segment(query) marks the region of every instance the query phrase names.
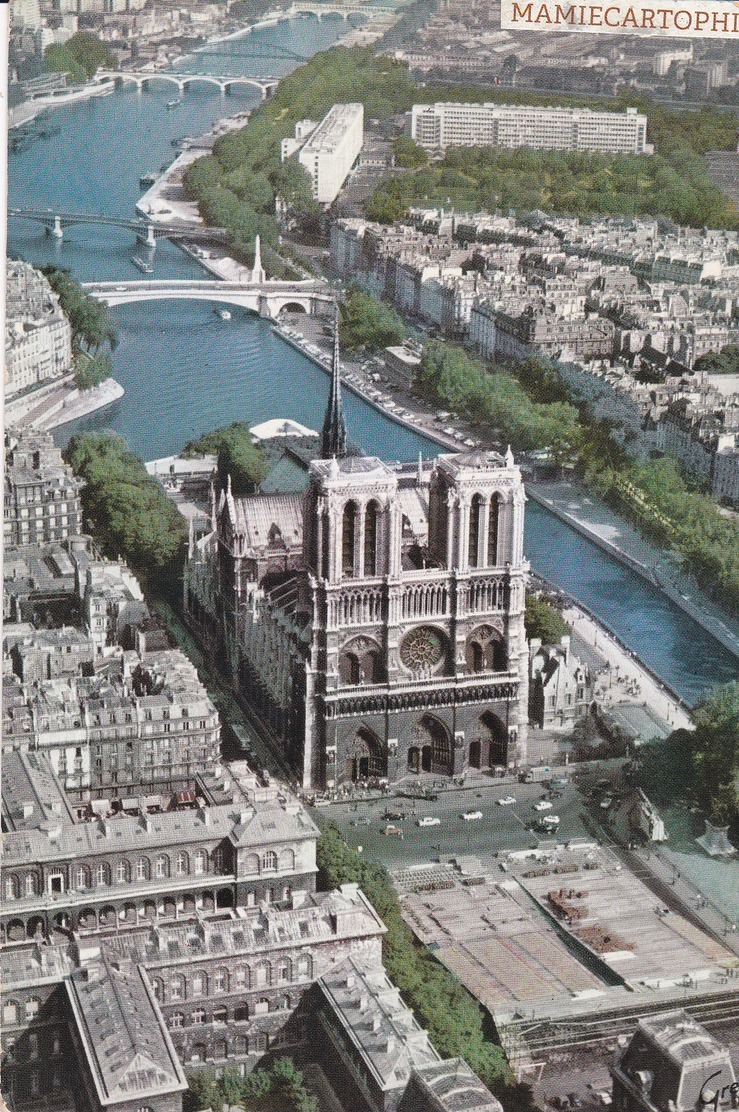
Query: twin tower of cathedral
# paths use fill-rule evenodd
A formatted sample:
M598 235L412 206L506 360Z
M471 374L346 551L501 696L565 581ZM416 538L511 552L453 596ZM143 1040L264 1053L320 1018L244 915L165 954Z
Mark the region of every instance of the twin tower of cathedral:
M234 682L272 728L303 785L320 787L373 779L395 782L424 772L457 777L468 768L507 767L525 762L528 695L528 658L524 622L527 564L523 555L525 488L510 451L504 456L485 450L439 455L432 463L391 467L376 458L349 455L342 405L337 331L335 337L330 397L322 434L322 458L310 463L306 492L234 498L230 491L221 492L212 532L192 547L185 575L185 607L192 623L227 659Z

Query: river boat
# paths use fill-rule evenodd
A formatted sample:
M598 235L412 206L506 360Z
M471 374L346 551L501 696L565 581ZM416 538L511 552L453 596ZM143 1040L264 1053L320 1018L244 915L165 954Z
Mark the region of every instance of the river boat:
M225 308L219 307L214 308L214 313L223 321L227 321L231 320L232 316L231 312Z
M138 256L133 256L131 261L139 270L148 275L153 274L154 270L153 265Z
M139 185L142 187L147 187L156 183L157 179L157 175L153 172L148 172L141 175L139 179Z
M174 109L182 103L182 97L178 97L166 102L165 107L167 110Z

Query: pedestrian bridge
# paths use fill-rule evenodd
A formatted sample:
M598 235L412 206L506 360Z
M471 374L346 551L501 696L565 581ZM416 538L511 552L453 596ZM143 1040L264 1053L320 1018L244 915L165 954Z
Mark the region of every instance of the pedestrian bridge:
M242 307L266 318L275 319L286 308L315 315L321 307L335 302L335 295L325 283L308 279L294 282L268 281L261 283L242 282L170 280L149 280L122 282L102 282L84 283L83 287L87 293L112 307L136 302L174 300L210 301L218 304Z
M237 86L247 86L259 89L263 100L271 95L277 86L279 78L273 77L251 77L235 74L216 75L212 74L135 71L119 71L101 70L96 74L95 81L101 83L113 80L117 85L134 84L140 92L154 82L162 82L175 86L181 95L194 84L204 84L217 87L224 95Z

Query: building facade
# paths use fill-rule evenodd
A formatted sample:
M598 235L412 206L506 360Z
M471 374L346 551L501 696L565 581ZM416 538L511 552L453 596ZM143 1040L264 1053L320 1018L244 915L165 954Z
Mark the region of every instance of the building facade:
M429 105L414 105L411 114L411 136L422 148L442 150L449 146L496 146L512 149L523 148L622 153L627 154L652 154L654 149L647 143L647 117L632 107L621 113L575 108L517 105L439 102Z
M311 178L314 200L329 205L337 196L362 147L364 109L361 103L335 104L318 126L314 128L298 154L299 161Z
M524 628L524 602L527 565L523 555L524 488L512 456L483 451L440 456L432 467L392 469L377 459L349 457L312 462L307 495L270 495L235 499L227 489L221 496L213 532L192 546L185 574L185 609L199 634L226 654L238 686L271 724L305 786L321 786L368 779L398 780L413 772L457 776L467 767L510 766L525 762L528 694L528 656Z
M7 319L5 343L6 364L5 369L5 398L51 379L57 378L69 372L72 367L71 327L62 310L58 297L52 290L46 278L28 263L16 260L8 262L7 287Z
M62 459L61 451L56 447L51 434L8 430L5 441L4 535L4 546L39 545L48 542L65 540L81 533L80 483Z

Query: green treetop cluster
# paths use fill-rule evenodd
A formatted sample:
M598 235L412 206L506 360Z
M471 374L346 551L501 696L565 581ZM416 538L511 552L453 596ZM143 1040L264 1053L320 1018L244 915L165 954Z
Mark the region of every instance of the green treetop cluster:
M118 337L113 318L107 306L86 293L75 279L66 271L50 266L42 270L52 289L59 297L61 307L71 325L76 384L80 389L85 390L97 385L112 375L112 363L109 353L101 349L107 347L112 352L117 346Z
M220 1109L226 1105L242 1107L252 1112L318 1112L318 1101L304 1083L302 1073L296 1069L290 1057L280 1057L266 1067L259 1067L244 1077L235 1066L227 1066L218 1079L210 1069L193 1071L188 1074L189 1089L185 1095L184 1104L186 1112L199 1112L206 1109Z
M419 388L428 398L471 419L482 434L498 443L509 442L514 448L524 450L550 448L555 457L569 457L580 441L580 431L576 409L566 401L540 402L532 399L511 371L495 368L492 374L482 362L467 355L461 347L433 339L425 346L416 381Z
M526 594L525 615L525 623L526 635L528 639L538 638L544 645L558 645L563 637L570 634L571 628L563 617L560 611L544 596L529 589Z
M685 797L697 802L716 826L728 825L735 840L739 835L739 683L734 682L717 688L701 702L695 712L696 730L678 729L667 738L653 742L640 750L641 769L640 780L657 803L668 804Z
M122 556L138 574L165 575L183 555L186 536L185 522L158 482L148 475L142 461L127 449L125 441L114 432L84 433L73 437L64 451L64 459L85 482L82 492L82 504L86 519L98 543L106 555L114 559Z
M115 69L116 59L105 44L94 34L84 31L79 31L63 44L51 44L44 50L43 67L49 72L65 72L73 83L82 84L91 79L99 68Z
M720 352L708 352L695 361L694 368L695 372L711 374L739 374L739 344L728 344L723 347Z
M351 354L361 350L369 352L379 351L390 345L401 343L406 334L406 328L402 319L396 311L358 288L353 286L341 304L340 337L342 348Z
M387 932L383 938L383 960L389 977L399 989L421 1025L428 1030L432 1043L443 1057L461 1056L509 1108L524 1112L530 1108L530 1092L526 1086L516 1086L502 1050L488 1035L482 1009L452 973L437 963L425 947L417 945L410 930L402 919L398 897L385 867L366 860L349 847L335 827L330 826L321 833L317 848L318 879L321 889L332 889L344 883L358 883L387 927Z
M665 156L631 156L559 151L513 150L485 147L449 147L441 160L430 165L395 158L398 166L419 166L413 174L399 172L387 178L370 197L366 210L369 218L386 224L401 219L411 204L451 205L458 211L535 210L586 217L593 214L664 215L680 223L701 226L739 228L739 209L709 180L702 157L692 149L676 148Z
M236 422L229 426L216 430L188 443L182 451L183 458L195 458L208 454L217 455L218 478L220 487L225 489L230 475L233 495L238 496L252 494L266 476L267 466L263 451L253 443L247 424L240 422Z

